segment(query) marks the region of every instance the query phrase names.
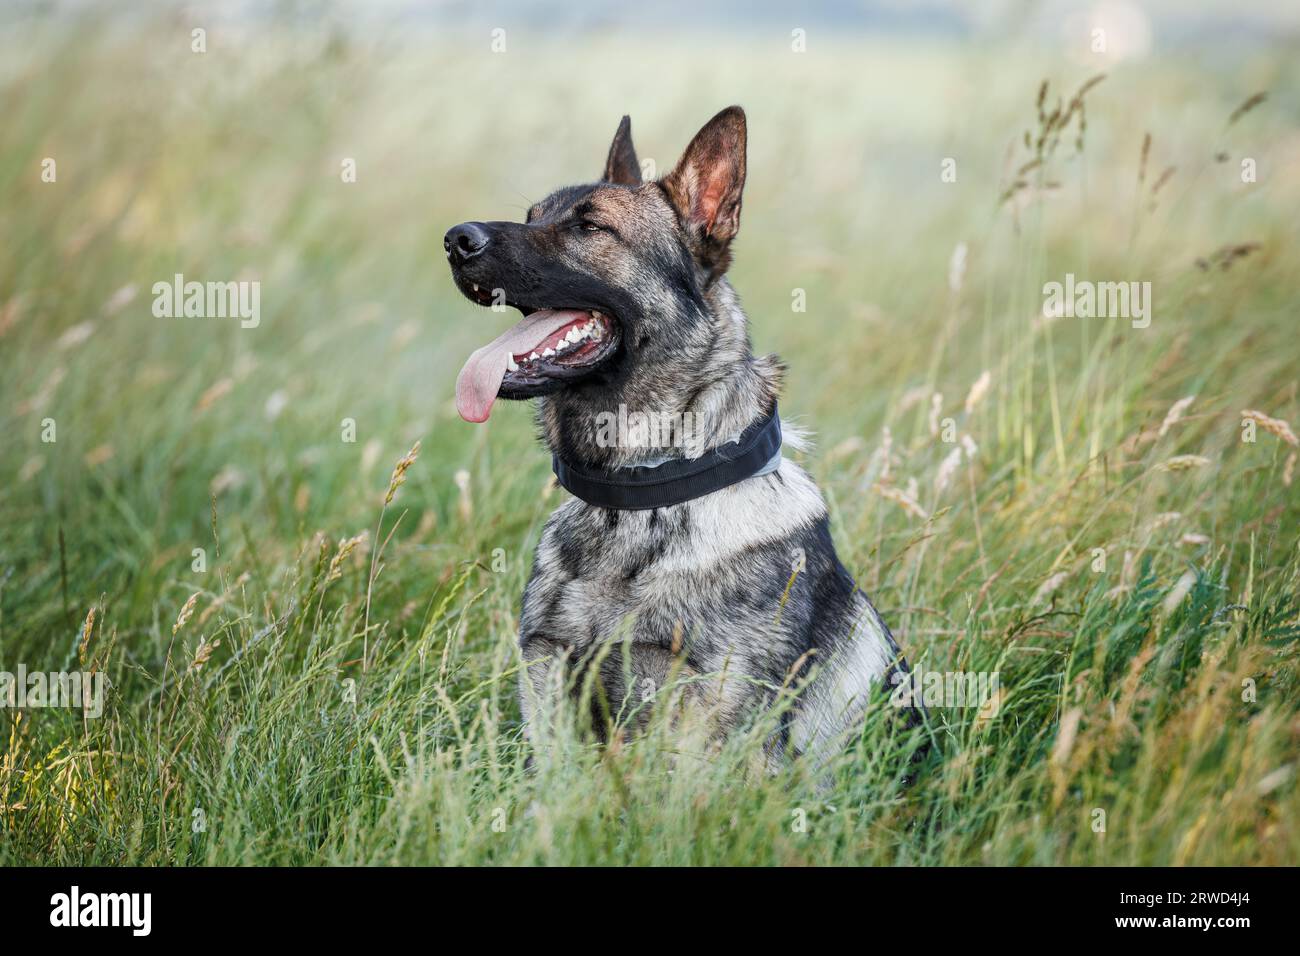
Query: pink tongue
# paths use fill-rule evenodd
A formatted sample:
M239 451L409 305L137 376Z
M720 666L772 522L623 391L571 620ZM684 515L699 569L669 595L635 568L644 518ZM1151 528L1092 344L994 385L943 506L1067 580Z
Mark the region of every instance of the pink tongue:
M527 315L524 319L490 343L473 352L459 374L456 384L456 403L458 412L465 421L482 422L487 420L507 369L507 363L512 355L526 354L538 348L548 337L565 326L586 316L587 312L576 310L540 310Z

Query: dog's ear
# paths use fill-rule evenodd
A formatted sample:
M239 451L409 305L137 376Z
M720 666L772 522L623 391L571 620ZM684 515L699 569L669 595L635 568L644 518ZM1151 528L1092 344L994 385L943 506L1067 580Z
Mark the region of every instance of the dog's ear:
M630 116L624 115L620 122L609 151L602 180L606 182L635 186L641 183L640 167L632 142L630 126Z
M661 180L662 186L688 228L698 258L714 275L724 271L729 259L727 249L739 228L742 193L746 175L746 116L740 106L731 106L718 113L696 134L674 170Z

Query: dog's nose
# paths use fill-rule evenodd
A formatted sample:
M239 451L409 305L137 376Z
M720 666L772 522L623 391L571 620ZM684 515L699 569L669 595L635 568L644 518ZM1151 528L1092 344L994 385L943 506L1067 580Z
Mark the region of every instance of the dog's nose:
M481 253L489 245L490 235L480 222L467 222L456 226L447 232L444 238L444 245L448 258L457 263L465 261Z

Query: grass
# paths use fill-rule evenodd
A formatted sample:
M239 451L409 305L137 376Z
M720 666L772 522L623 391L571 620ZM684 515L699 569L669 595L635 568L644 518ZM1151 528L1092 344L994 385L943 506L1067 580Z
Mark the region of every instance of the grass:
M1298 423L1295 236L1298 60L1284 51L1121 64L1087 94L1082 150L1075 115L1054 149L1051 111L1100 70L1011 39L993 49L823 42L796 56L782 37L660 43L595 33L582 39L584 70L538 68L572 52L520 25L495 57L478 33L349 34L326 21L212 25L206 54L193 54L185 17L115 26L92 16L6 30L0 134L0 670L98 670L111 684L101 719L62 709L0 710L0 862L7 864L1293 864L1300 862L1298 518L1293 449L1277 426L1244 442L1243 408ZM751 314L757 348L779 352L792 368L782 410L818 435L804 461L828 496L839 553L923 668L1000 673L997 712L935 707L930 754L907 786L906 742L886 733L881 710L824 778L801 764L770 775L753 769L770 713L716 754L663 726L601 749L571 713L551 757L527 774L515 695L518 602L543 520L559 500L524 406L501 407L487 427L461 423L450 403L455 370L501 323L455 295L442 264L441 232L464 218L513 218L553 186L595 175L620 114L631 112L639 151L664 171L700 122L732 100L750 111L749 187L733 279ZM1121 319L1041 319L1042 284L1077 278L1153 282L1153 323L1142 330ZM260 279L262 323L153 317L150 287L180 272L195 280ZM1229 124L1234 110L1260 89L1270 97ZM396 490L389 470L419 440ZM1258 182L1240 182L1241 157L1257 160ZM357 183L340 181L343 158L357 159ZM57 182L40 180L44 157L57 160ZM940 180L943 158L956 159L957 182Z

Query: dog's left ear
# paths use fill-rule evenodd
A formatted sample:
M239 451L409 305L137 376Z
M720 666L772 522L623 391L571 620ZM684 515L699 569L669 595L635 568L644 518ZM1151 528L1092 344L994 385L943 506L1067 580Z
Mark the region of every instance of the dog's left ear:
M632 141L630 127L630 116L623 115L611 145L602 179L606 182L635 186L641 183L640 167Z
M731 106L717 114L696 134L674 170L661 180L661 185L694 236L697 257L716 275L725 270L729 258L727 248L739 229L742 194L746 175L746 116L740 106Z

